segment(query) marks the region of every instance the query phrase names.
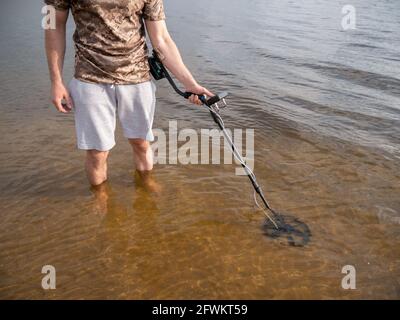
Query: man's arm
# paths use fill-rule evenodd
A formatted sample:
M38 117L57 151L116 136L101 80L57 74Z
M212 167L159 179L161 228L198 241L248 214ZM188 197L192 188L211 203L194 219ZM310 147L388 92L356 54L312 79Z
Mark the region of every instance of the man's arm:
M62 74L66 45L66 24L68 19L69 11L67 10L62 11L58 10L56 12L56 29L51 29L45 30L45 45L49 69L52 88L51 90L52 100L53 103L58 110L63 113L67 113L71 111L72 107L72 102L67 89L63 81Z
M214 95L205 88L198 84L184 64L178 49L168 32L166 24L164 20L156 21L145 20L147 31L153 47L157 52L164 65L165 65L184 86L186 91L196 94L191 96L189 100L193 103L198 104L202 104L197 95L201 95L204 94L210 97Z

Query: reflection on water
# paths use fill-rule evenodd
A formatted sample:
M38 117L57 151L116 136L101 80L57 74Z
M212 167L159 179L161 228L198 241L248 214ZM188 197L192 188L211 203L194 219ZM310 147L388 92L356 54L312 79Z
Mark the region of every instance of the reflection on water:
M400 229L399 98L399 2L394 0L376 1L353 1L359 12L358 29L349 33L340 30L341 5L327 1L290 2L256 0L245 6L240 0L166 1L170 28L186 60L200 80L216 91L228 89L232 94L223 116L228 127L255 128L255 174L273 208L290 213L308 225L313 235L306 247L291 247L264 236L264 216L254 206L252 188L246 177L235 176L233 165L157 165L149 184L135 176L129 145L117 131L117 146L111 154L109 182L97 189L89 189L82 167L84 155L76 150L72 115L59 115L48 105L49 86L42 46L40 23L32 12L40 13L41 1L6 0L2 5L0 36L4 44L0 52L2 89L0 93L0 133L2 140L0 153L0 298L124 298L188 298L400 298ZM189 107L162 81L159 85L156 127L167 129L169 120L177 120L179 128L209 128L214 126L207 112L195 107ZM57 269L57 289L48 293L40 288L42 266L52 264ZM341 290L342 269L346 265L355 265L357 272L357 291ZM191 15L209 5L213 7L204 18ZM68 78L73 64L70 46L66 66ZM190 37L197 35L196 48Z

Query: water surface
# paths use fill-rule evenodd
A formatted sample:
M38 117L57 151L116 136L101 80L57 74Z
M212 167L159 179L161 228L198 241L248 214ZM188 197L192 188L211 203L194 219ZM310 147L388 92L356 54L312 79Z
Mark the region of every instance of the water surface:
M215 91L230 90L229 109L222 113L229 127L255 129L255 169L257 176L273 206L292 213L308 224L314 236L305 248L293 248L262 236L263 215L255 210L248 178L234 176L234 167L229 165L158 165L153 175L164 191L159 194L148 192L134 176L131 152L118 129L117 146L111 154L109 184L100 192L93 192L87 184L82 166L84 154L76 150L72 115L59 115L49 103L49 87L40 21L41 1L6 0L2 2L0 25L1 48L0 135L0 298L124 299L227 298L263 299L278 298L400 298L400 166L399 162L400 138L400 2L393 0L352 2L357 10L357 30L341 30L341 11L344 1L306 1L166 0L169 28L188 65L201 82ZM206 111L188 105L173 93L165 82L159 82L155 128L168 129L169 120L177 120L179 128L209 128L215 127ZM48 293L41 289L42 265L55 265L57 272L57 289ZM348 291L341 289L342 269L346 265L355 265L357 272L357 290ZM72 78L73 48L70 40L66 63L66 79ZM74 30L69 23L69 40Z

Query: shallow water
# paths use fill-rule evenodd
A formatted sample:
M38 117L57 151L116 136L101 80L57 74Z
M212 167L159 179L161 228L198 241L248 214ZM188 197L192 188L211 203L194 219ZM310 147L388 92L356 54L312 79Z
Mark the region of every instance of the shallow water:
M263 237L263 215L254 208L251 186L245 177L236 176L233 165L157 165L153 176L163 190L160 194L149 193L133 175L130 149L118 130L118 144L110 157L110 182L103 190L95 192L88 187L82 168L83 154L75 149L73 118L57 114L50 105L46 63L43 55L40 16L41 1L6 0L2 4L0 24L1 49L0 133L3 139L0 148L0 298L122 298L127 299L156 298L290 298L400 298L400 177L399 150L400 98L399 57L400 5L398 1L353 1L358 13L357 30L343 31L340 26L342 1L333 4L329 1L234 1L166 1L169 28L189 65L200 81L215 91L230 90L229 108L222 113L228 127L255 129L255 172L272 205L299 218L310 227L312 234L311 243L300 249ZM165 82L159 82L156 128L167 129L169 120L177 120L179 128L208 128L215 127L206 111L188 105L173 93ZM50 292L41 289L42 265L55 265L57 272L57 289ZM353 264L357 271L357 290L341 289L342 268ZM66 64L67 78L71 77L73 53L70 43ZM192 12L207 12L202 17Z

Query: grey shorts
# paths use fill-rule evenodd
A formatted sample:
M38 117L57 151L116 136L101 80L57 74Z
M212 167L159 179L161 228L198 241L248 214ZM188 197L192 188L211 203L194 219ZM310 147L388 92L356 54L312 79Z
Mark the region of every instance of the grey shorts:
M142 139L150 141L154 140L152 129L156 101L155 96L155 85L152 81L134 85L93 84L81 81L74 78L69 85L69 91L74 104L75 121L78 149L89 150L107 151L115 147L115 131L117 114L123 129L124 136L129 139Z

